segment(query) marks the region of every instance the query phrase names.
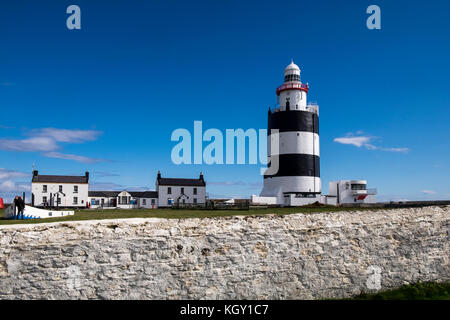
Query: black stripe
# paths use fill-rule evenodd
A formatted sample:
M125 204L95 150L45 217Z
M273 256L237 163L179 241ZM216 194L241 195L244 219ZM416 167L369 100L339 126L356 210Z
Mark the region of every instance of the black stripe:
M283 176L307 176L320 177L320 157L315 155L301 154L283 154L279 156L279 169L277 173L273 175L264 176L264 178L267 178ZM269 165L270 168L270 162Z
M289 111L281 111L268 114L268 133L270 136L271 129L277 129L281 132L301 131L319 133L319 122L318 115L314 113L306 111L298 110L293 110Z

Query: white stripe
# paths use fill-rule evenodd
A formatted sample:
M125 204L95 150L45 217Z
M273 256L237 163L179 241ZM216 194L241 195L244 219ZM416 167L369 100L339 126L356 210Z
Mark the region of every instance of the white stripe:
M321 179L318 177L292 176L285 176L281 177L265 178L264 181L264 186L260 196L279 196L286 192L321 192Z
M267 149L269 155L288 154L306 154L320 156L320 152L319 135L315 133L299 131L300 132L285 132L277 133L269 135L268 140L268 144ZM278 142L279 148L274 147L273 153L271 153L272 145L275 146L278 138Z

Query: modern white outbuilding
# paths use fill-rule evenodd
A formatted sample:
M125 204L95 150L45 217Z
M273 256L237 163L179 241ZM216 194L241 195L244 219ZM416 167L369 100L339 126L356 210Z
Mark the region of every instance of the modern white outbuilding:
M375 196L377 192L375 188L369 189L367 187L367 180L340 180L338 181L333 181L329 183L329 195L325 196L325 203L330 204L337 205L341 204L364 203L375 203L376 201Z

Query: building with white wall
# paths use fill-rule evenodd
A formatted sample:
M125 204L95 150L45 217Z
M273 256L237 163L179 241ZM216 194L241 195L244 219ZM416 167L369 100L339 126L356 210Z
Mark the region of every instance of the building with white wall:
M206 183L201 172L198 179L172 178L163 178L158 170L156 184L156 188L158 195L158 201L159 207L170 207L174 205L189 205L193 206L198 205L204 205L206 202Z
M198 179L174 178L163 178L158 170L156 182L156 191L130 191L126 190L118 191L89 191L88 198L89 207L93 209L98 208L111 208L130 209L167 207L171 207L175 205L184 206L190 206L205 205L206 201L206 183L201 172Z
M89 207L94 209L95 208L108 208L131 209L145 208L149 209L158 207L158 195L156 191L130 191L124 190L122 191L89 191Z
M34 170L32 175L31 198L31 202L32 206L40 207L44 207L48 206L53 207L70 207L77 208L86 207L88 199L89 179L89 172L86 172L84 176L43 175L40 175L37 170Z
M375 196L377 192L376 189L367 189L367 180L340 180L338 181L333 181L329 183L329 195L325 196L325 203L330 204L338 205L342 204L363 203L375 203L376 201Z

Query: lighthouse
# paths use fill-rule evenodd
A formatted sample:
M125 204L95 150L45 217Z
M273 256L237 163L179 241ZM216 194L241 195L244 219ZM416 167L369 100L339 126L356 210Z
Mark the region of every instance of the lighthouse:
M284 83L276 89L277 99L277 105L275 109L268 111L268 167L264 175L264 185L260 196L276 198L276 204L291 206L312 203L320 201L321 189L320 166L319 129L319 106L314 103L308 103L307 96L310 85L301 83L300 69L293 61L284 69Z

